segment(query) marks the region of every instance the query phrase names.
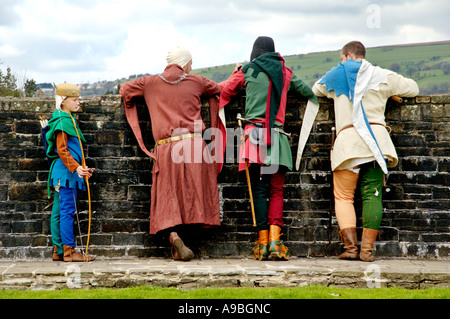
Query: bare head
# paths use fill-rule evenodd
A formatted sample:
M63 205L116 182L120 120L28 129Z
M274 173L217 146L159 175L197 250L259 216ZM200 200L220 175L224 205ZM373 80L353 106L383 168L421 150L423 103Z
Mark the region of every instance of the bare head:
M340 57L341 55L341 60L342 62L346 62L347 60L352 59L358 61L365 59L366 54L366 50L364 45L361 42L357 41L353 41L348 43L341 49Z

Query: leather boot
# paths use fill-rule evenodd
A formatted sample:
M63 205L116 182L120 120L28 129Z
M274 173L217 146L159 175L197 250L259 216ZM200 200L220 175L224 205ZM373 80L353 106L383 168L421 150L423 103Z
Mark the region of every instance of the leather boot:
M194 253L186 246L185 246L183 242L176 232L172 232L170 235L169 240L171 244L173 247L172 251L173 255L174 260L191 261L194 257Z
M275 259L276 260L288 260L290 256L290 252L289 250L283 243L280 239L281 234L280 233L281 229L282 228L276 225L270 225L269 234L269 250L271 258Z
M269 234L269 230L262 230L258 232L259 236L259 238L257 242L256 240L256 245L253 249L253 251L254 259L263 260L269 259L268 258L268 250Z
M374 256L372 252L375 250L374 245L376 238L379 234L379 232L380 231L367 228L363 228L363 232L361 241L360 254L360 258L361 260L367 262L371 262L375 260Z
M64 262L89 262L94 260L95 259L94 257L86 256L83 255L77 252L76 252L74 247L64 245L64 254L63 259L64 257Z
M55 261L62 261L64 260L63 255L58 255L57 251L57 247L58 246L54 245L53 252L52 260Z
M358 245L357 237L356 228L346 228L342 230L339 233L343 241L344 245L345 252L340 255L339 256L340 259L352 259L350 260L358 259L358 250L357 243Z

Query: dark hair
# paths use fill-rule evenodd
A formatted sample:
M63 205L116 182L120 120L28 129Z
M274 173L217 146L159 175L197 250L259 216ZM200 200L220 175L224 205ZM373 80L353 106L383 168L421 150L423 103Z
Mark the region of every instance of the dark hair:
M365 58L366 54L366 50L364 45L361 42L357 41L352 41L348 43L342 48L341 52L345 57L348 53L352 53L357 58Z
M265 53L271 52L275 52L275 47L273 39L269 37L263 36L261 36L256 39L254 43L253 48L250 59L250 61Z

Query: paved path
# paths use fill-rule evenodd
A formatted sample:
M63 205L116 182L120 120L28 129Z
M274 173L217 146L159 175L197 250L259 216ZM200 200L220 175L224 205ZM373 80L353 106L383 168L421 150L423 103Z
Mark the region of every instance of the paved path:
M118 288L144 285L188 289L210 287L289 287L313 285L322 285L354 288L397 287L420 289L432 287L450 287L450 259L432 260L389 258L376 260L372 263L340 260L336 258L294 258L288 261L259 261L248 259L195 259L190 262L183 262L166 259L152 258L150 259L99 259L89 263L74 263L54 262L50 260L34 260L28 261L0 260L0 289L8 289L47 290L67 288L82 288L86 289L114 287Z

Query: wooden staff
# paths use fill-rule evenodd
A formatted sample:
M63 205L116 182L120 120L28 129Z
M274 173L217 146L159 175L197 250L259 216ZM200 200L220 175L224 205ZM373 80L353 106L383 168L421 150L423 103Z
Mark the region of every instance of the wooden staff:
M254 206L251 184L249 172L248 165L247 161L244 159L244 163L245 167L247 181L249 192L251 208L253 221L253 226L257 227L256 222ZM237 114L238 124L239 126L241 131L241 135L240 137L241 141L241 145L243 145L245 151L245 132L242 126L241 118L242 120L242 118L240 113Z

